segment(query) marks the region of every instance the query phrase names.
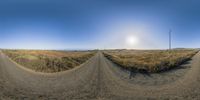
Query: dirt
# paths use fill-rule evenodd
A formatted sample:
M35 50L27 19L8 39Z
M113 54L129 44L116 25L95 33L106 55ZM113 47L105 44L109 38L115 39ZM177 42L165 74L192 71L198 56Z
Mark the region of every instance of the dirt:
M61 100L137 100L160 99L166 100L170 99L175 100L198 100L200 97L200 53L194 56L192 60L186 64L178 68L167 72L147 75L135 73L130 80L130 72L121 69L103 56L101 52L98 53L93 57L85 63L73 69L67 71L49 74L40 73L25 69L17 65L11 61L0 51L0 99L3 100Z

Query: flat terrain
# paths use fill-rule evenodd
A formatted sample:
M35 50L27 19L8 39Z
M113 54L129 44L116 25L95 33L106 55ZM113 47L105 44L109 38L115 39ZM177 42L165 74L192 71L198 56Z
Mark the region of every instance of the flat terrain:
M38 50L3 50L4 53L11 59L24 67L31 69L35 71L42 72L50 73L63 71L71 69L77 66L78 66L86 61L91 57L94 56L95 52L93 51L62 51Z
M129 71L121 69L119 66L113 63L109 60L105 58L101 52L99 52L93 57L85 63L80 66L68 71L61 72L57 73L41 73L29 71L22 68L17 65L9 60L7 56L0 52L0 99L3 100L61 100L125 100L145 100L149 99L170 100L198 100L200 97L200 53L197 53L192 59L192 60L176 69L162 73L158 73L147 75L140 74L136 74L132 79L129 79Z
M184 63L191 59L198 51L199 50L193 49L175 49L173 50L134 50L112 50L104 51L104 53L105 57L106 57L115 63L126 69L133 70L131 71L148 72L159 72L168 70L173 68L179 66Z

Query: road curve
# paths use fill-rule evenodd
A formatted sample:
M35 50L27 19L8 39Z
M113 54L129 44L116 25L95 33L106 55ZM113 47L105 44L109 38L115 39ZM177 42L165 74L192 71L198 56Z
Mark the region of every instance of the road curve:
M5 100L13 100L20 99L30 100L34 99L45 100L95 100L135 100L142 99L140 100L153 99L174 99L187 100L196 99L200 98L200 53L199 53L193 57L192 61L186 64L179 69L158 74L147 75L137 74L129 80L129 72L121 69L103 56L100 52L93 57L85 63L78 67L74 69L68 71L52 74L43 74L29 71L23 68L11 61L1 52L0 53L0 99Z
M42 100L47 99L47 100L51 99L55 100L60 99L58 100L63 100L70 99L68 100L76 99L87 100L91 98L92 99L97 97L96 88L97 88L96 84L98 80L96 79L99 65L98 58L99 60L99 56L98 54L92 58L84 64L83 64L79 67L75 69L63 72L52 74L42 74L40 73L27 71L27 70L22 68L8 59L1 51L0 54L0 97L7 100L8 99L29 99L40 99Z
M149 75L137 74L131 79L129 79L129 72L125 71L124 71L119 67L108 60L101 57L102 59L102 65L101 66L103 70L102 72L104 76L103 78L108 92L110 96L106 98L108 99L117 100L145 100L149 99L158 100L198 100L200 97L200 53L199 51L192 59L192 60L184 65L180 66L180 68L179 69L175 69L164 73L153 74Z

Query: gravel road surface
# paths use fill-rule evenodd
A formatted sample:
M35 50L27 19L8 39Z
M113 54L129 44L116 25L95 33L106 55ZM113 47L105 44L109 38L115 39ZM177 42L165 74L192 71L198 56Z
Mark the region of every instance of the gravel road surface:
M130 80L129 76L130 72L122 69L104 57L102 53L98 52L95 56L83 64L71 70L50 74L41 73L32 71L21 66L12 61L0 51L0 100L152 100L156 99L163 100L196 100L200 99L200 53L198 53L193 57L191 61L179 67L179 68L162 73L146 75L136 73Z

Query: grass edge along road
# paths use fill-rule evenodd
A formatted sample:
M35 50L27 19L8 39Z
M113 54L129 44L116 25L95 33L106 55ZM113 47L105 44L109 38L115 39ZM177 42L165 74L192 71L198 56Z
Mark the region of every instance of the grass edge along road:
M66 70L73 69L73 68L78 66L85 62L93 56L95 55L96 51L63 51L45 50L2 50L2 52L6 55L12 60L21 65L24 67L28 68L37 72L51 73L64 71Z
M116 64L122 67L123 68L133 71L148 73L155 73L164 71L177 67L186 62L190 60L199 50L195 49L175 49L170 51L168 50L106 50L103 52L104 56Z

